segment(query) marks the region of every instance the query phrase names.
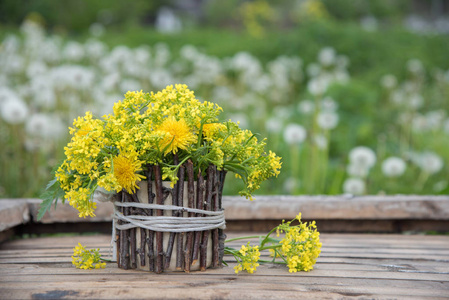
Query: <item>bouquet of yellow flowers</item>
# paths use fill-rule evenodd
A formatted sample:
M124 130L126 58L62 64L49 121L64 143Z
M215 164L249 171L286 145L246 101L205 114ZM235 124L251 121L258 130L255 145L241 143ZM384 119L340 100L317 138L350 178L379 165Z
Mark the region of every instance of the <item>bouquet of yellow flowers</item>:
M206 170L208 165L213 164L220 170L232 172L245 183L240 194L252 200L252 193L259 188L262 181L279 174L281 165L280 158L274 153L265 151L265 139L260 140L251 131L241 129L238 124L231 121L219 122L219 115L222 110L218 105L207 101L201 102L195 98L194 93L188 89L186 85L174 85L156 93L126 92L125 99L114 104L113 113L100 118L93 118L91 111L75 120L70 130L71 140L64 149L66 158L55 170L55 177L48 185L42 196L43 201L40 208L38 218L42 218L45 212L60 198L78 210L80 217L93 216L97 205L93 200L93 194L97 189L111 193L118 193L123 190L131 194L135 193L139 182L145 179L145 169L152 164L161 166L163 179L171 181L172 185L178 181L177 173L180 166L189 160L193 163L196 172Z

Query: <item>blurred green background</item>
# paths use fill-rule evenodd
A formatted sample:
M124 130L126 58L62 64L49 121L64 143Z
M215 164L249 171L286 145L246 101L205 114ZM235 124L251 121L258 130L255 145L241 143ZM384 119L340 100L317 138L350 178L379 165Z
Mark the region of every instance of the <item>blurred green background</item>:
M50 171L63 157L63 148L68 140L68 128L76 117L89 110L100 116L111 111L113 103L121 99L127 90L157 91L169 84L186 83L200 99L214 101L224 108L223 118L229 118L268 139L268 147L284 158L280 178L270 180L260 189L259 194L447 194L449 190L449 114L449 35L449 1L374 0L188 1L59 0L0 0L0 197L36 197L50 178ZM233 194L240 188L229 178L225 193Z

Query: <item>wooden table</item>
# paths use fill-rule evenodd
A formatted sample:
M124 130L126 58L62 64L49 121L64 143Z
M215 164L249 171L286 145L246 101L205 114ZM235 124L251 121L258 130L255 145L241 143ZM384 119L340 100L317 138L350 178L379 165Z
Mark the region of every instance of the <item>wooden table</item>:
M139 299L164 298L225 299L300 298L305 299L318 298L347 299L351 298L370 299L407 299L416 298L440 299L449 298L449 236L393 235L335 234L322 234L321 239L323 243L322 253L314 270L309 272L289 273L286 266L260 265L255 274L240 273L236 275L233 269L233 258L225 256L230 265L221 269L210 269L205 272L156 274L130 270L121 270L113 263L108 263L106 269L94 270L76 270L71 264L72 248L79 242L89 248L99 248L102 253L107 255L109 249L110 235L34 238L9 241L0 245L0 299ZM238 241L229 246L239 247ZM237 236L228 233L229 237Z

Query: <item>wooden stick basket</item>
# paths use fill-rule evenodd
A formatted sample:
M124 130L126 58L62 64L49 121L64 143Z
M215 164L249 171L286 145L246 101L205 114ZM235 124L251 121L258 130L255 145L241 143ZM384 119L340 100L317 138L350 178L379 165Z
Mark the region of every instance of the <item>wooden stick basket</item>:
M205 178L199 170L195 180L194 170L192 161L188 161L179 168L178 175L179 181L171 188L169 182L162 182L161 170L159 165L149 166L146 174L147 180L140 182L140 188L135 194L130 194L125 191L120 192L116 197L114 219L115 250L118 267L125 269L139 269L159 273L166 271L183 271L187 272L199 270L204 271L207 267L216 268L221 267L224 249L224 241L226 237L223 231L225 227L224 212L222 208L222 193L226 172L217 170L217 166L211 165L207 168Z

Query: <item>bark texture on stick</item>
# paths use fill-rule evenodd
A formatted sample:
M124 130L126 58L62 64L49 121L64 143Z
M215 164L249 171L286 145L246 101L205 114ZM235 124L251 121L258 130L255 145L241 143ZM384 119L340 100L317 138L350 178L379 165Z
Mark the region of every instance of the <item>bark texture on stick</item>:
M219 257L218 259L219 263L219 267L223 266L222 262L223 262L224 251L225 245L226 235L223 230L224 229L218 229L219 241ZM225 179L227 172L228 171L223 170L218 172L219 178L219 187L218 202L218 206L221 211L223 209L222 202L223 190Z
M121 254L120 248L121 250L120 245L121 241L120 239L121 231L117 230L116 230L115 234L117 235L115 236L116 242L116 260L119 267L121 267L120 258L120 252ZM119 193L115 195L116 201L120 201L121 199L121 193ZM121 224L122 222L117 220L118 224Z
M130 268L134 269L137 268L137 256L136 258L137 253L136 244L136 228L131 228L130 230L129 228L129 233L130 253ZM133 202L133 198L130 194L126 192L125 194L127 203L128 202ZM133 215L137 212L136 211L130 207L129 209L128 207L128 215Z
M129 269L129 231L127 230L120 230L120 267L124 269ZM122 197L122 202L127 202L126 194L123 190L121 193ZM122 212L124 216L128 215L128 208L126 207L122 207Z
M184 262L183 243L183 239L185 234L186 233L182 232L177 234L177 250L176 269L179 270L184 270ZM185 206L183 205L184 200L184 189L185 169L182 165L179 169L178 176L179 180L178 181L178 190L177 205L181 207ZM182 217L183 216L183 212L181 211L177 211L175 215L178 217Z
M212 262L211 267L216 269L219 265L219 233L218 228L211 230L212 240ZM216 211L220 210L219 209L219 177L217 173L216 166L214 166L213 170L212 199L211 210Z
M188 208L195 208L195 200L194 177L194 170L192 161L189 159L186 165L187 171L187 180ZM192 258L192 250L193 246L194 232L188 232L187 235L185 250L185 271L190 273L190 269ZM188 216L193 218L195 214L189 212Z
M155 273L162 273L164 267L163 262L164 258L163 243L163 232L156 232L156 252ZM155 182L156 194L156 198L157 204L163 205L164 200L162 182L161 170L159 166L155 164L154 168ZM162 210L156 210L156 216L162 216L163 214Z
M213 190L213 183L215 175L215 171L214 167L217 168L213 165L209 165L207 169L206 193L205 195L204 210L211 210L211 206ZM210 230L203 231L201 243L200 248L200 270L205 272L207 265L207 248Z
M198 171L197 186L197 199L196 208L198 209L202 209L203 207L204 192L205 188L204 181L201 170ZM192 255L192 266L195 265L198 260L199 254L199 249L201 240L202 232L198 231L195 234L194 243L194 247ZM197 214L197 217L202 217L202 214Z
M153 243L154 237L154 231L150 230L148 230L148 236L147 243L148 247L149 267L149 271L154 271L155 262L154 247L154 241ZM153 183L152 179L153 171L153 166L150 165L148 168L147 177L147 185L148 201L149 205L154 203L155 195L153 192ZM151 208L148 212L149 216L153 216L153 211Z

